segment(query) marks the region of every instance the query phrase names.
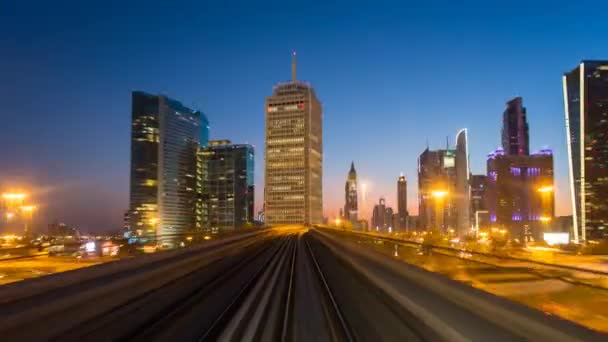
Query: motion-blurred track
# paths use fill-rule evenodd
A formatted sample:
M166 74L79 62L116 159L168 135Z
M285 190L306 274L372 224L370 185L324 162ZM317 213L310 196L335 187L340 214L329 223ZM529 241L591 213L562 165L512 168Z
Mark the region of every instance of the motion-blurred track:
M218 241L204 247L156 255L114 264L108 264L31 280L0 287L0 333L4 341L45 340L98 340L251 341L435 341L500 340L509 341L525 339L546 340L602 340L601 335L576 325L509 302L386 257L356 244L348 243L327 232L302 229L278 229L268 232L253 233Z

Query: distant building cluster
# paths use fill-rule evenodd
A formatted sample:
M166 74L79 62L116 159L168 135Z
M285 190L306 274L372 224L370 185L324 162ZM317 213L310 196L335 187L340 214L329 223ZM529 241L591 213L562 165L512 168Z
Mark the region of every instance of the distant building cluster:
M344 221L351 223L353 228L381 232L404 232L418 229L462 236L479 233L480 229L489 229L508 234L509 238L523 242L542 239L545 233L569 232L571 241L579 242L608 236L608 114L608 61L583 61L573 70L564 74L563 83L570 182L573 210L573 216L555 217L554 163L552 149L546 148L530 153L530 130L522 97L517 97L507 102L502 117L501 146L487 156L486 174L472 174L469 165L468 138L466 128L456 135L456 145L453 149L447 143L445 149L431 150L427 147L418 157L418 216L410 216L407 210L407 183L404 176L399 177L397 187L397 200L398 212L394 213L382 197L374 207L369 228L356 217L357 192L356 175L353 164L347 178L345 190L345 206L339 217Z
M462 128L456 135L454 147L447 142L444 149L431 150L428 146L418 157L418 216L411 216L407 209L407 179L402 175L397 178L396 213L382 197L373 208L369 222L361 214L356 169L353 161L347 174L344 190L344 204L334 224L347 228L391 233L424 230L459 236L479 233L480 229L494 229L522 242L542 239L544 233L568 230L572 240L578 242L606 236L608 213L608 128L608 61L584 61L563 76L563 83L570 181L574 217L555 218L554 162L552 149L546 148L530 153L530 130L522 97L516 97L507 102L502 115L501 146L488 155L485 174L473 174L470 169L468 131ZM131 174L130 208L125 215L125 228L140 238L170 248L182 243L186 235L213 234L240 229L254 224L254 148L246 144L233 144L228 140L209 140L209 121L202 112L193 110L166 96L134 91L132 95ZM311 84L296 80L295 52L292 57L292 80L276 85L265 101L265 160L263 209L256 214L256 221L271 225L311 225L328 221L323 216L323 165L322 106Z

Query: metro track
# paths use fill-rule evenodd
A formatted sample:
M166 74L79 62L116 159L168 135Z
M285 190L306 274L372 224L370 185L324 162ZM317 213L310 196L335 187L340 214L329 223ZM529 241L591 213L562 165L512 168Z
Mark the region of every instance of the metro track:
M492 336L493 341L511 341L521 338L516 333L418 284L395 272L395 260L368 259L363 252L348 252L348 246L326 234L302 229L282 231L219 244L215 247L190 253L187 258L175 256L148 263L153 268L129 273L101 275L95 285L90 278L80 287L74 283L32 296L14 300L8 310L0 307L0 335L7 341L39 340L74 341L377 341L405 340L410 341L466 341L470 335L474 341ZM459 331L453 335L445 334L446 322L458 326ZM33 308L37 298L40 308ZM53 293L62 295L53 300Z

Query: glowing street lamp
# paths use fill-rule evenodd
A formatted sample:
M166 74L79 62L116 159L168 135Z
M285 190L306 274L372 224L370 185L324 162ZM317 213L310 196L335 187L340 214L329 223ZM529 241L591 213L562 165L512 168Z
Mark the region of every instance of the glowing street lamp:
M549 193L554 191L553 186L544 186L539 188L538 187L537 191L543 193Z
M10 201L22 200L26 198L28 196L24 193L3 193L2 196L5 200Z
M6 215L7 222L15 216L15 214L11 212L7 212Z
M542 218L541 216L539 220L542 222L547 222L551 221L551 218L549 217L543 216Z
M29 205L27 206L22 206L20 209L25 212L28 213L30 213L37 209L37 207L33 205Z
M432 197L436 198L437 199L441 199L447 196L450 193L447 191L442 190L439 190L431 192Z

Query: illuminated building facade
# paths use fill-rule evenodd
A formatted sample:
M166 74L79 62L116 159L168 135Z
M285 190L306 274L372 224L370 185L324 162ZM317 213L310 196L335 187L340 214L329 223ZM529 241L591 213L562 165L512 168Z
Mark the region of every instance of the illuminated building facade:
M553 164L553 156L551 150L545 149L531 155L507 155L503 149L498 149L488 155L487 166L486 194L491 226L508 231L511 238L527 241L532 237L537 240L542 238L542 233L548 230L554 217Z
M400 175L397 182L397 198L398 216L397 221L398 223L395 228L397 228L402 231L408 230L408 222L407 199L407 182L404 175Z
M352 161L350 170L348 174L347 180L345 184L345 204L343 214L345 219L350 221L353 225L357 225L358 208L357 197L357 176L354 164Z
M471 211L470 222L475 226L477 218L479 221L479 227L487 227L489 223L489 217L487 211L486 185L487 177L486 175L472 175L470 178L470 205ZM476 219L476 213L478 214Z
M573 239L578 242L589 239L603 237L608 235L608 103L608 61L582 61L577 67L563 76L563 86L570 175L570 181L573 209Z
M232 144L227 140L209 141L208 146L200 148L197 154L197 179L196 232L211 233L217 233L241 228L253 223L254 205L254 150L252 146L247 144Z
M310 84L296 80L295 52L292 63L292 81L279 84L273 88L273 95L266 98L265 108L266 112L265 187L265 222L270 225L289 224L300 224L309 225L323 222L322 195L322 106Z
M200 137L201 113L187 108L179 102L162 95L152 95L136 90L132 95L132 118L129 227L145 242L155 243L165 248L176 247L183 239L183 234L194 226L194 217L196 160L196 151Z
M427 148L419 157L418 162L418 183L419 205L419 228L427 230L435 229L445 232L456 227L456 219L454 197L456 186L456 151L449 149L432 151Z
M505 110L503 114L502 139L502 143L503 149L507 155L529 155L529 128L526 115L526 109L523 105L523 101L521 97L517 97L507 102Z

